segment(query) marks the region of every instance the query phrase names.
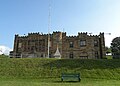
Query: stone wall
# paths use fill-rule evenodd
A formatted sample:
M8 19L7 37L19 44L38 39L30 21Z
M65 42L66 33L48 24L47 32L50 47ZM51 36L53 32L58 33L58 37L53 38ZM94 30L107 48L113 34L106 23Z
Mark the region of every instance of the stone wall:
M76 36L66 36L66 32L61 32L57 31L59 32L54 32L51 34L50 35L50 58L54 58L54 55L58 47L58 49L61 55L61 58L69 58L86 59L100 59L104 57L105 57L105 48L104 33L100 33L99 35L88 35L87 32L83 33L78 33L78 35ZM15 35L14 45L14 49L11 54L12 55L15 57L23 58L32 57L46 58L48 53L48 34L32 33L28 33L28 35L27 36L23 36Z

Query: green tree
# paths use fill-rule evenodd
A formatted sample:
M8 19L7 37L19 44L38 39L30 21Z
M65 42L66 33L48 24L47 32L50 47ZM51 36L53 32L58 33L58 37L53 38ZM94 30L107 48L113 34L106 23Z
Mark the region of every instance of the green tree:
M107 46L105 46L105 50L106 54L112 53L111 52L111 48Z
M4 54L2 54L1 56L0 54L0 58L9 58L9 56Z
M111 52L112 50L113 59L120 59L120 37L117 37L113 39L111 45Z

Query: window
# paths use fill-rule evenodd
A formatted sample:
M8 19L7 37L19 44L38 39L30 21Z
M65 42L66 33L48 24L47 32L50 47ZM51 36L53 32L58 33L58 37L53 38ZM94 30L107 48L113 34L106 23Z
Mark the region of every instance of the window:
M32 53L33 52L35 51L35 47L33 45L31 48Z
M22 43L19 43L18 46L18 48L21 48L22 47Z
M69 54L69 58L73 59L73 54L72 52Z
M80 46L86 46L86 40L80 40Z
M94 40L94 46L97 47L98 45L98 41L96 40Z
M96 58L100 57L98 56L98 52L96 50L95 54L95 58Z
M41 57L43 57L43 54L41 54Z
M72 48L73 48L73 42L70 42L69 47Z
M51 52L49 55L49 58L52 58Z

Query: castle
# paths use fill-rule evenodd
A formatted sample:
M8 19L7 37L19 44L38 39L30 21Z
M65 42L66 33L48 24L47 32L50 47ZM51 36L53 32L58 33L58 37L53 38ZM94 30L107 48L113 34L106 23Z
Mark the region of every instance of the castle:
M91 35L86 32L80 33L79 32L77 36L68 36L67 37L66 32L62 32L59 31L55 32L51 33L53 34L34 33L28 33L28 35L24 36L15 35L14 43L14 47L13 51L10 52L11 57L14 58L32 58L36 57L41 58L47 58L48 56L48 38L50 38L49 49L49 58L68 58L85 59L101 59L105 57L105 46L104 33L100 33L99 35Z

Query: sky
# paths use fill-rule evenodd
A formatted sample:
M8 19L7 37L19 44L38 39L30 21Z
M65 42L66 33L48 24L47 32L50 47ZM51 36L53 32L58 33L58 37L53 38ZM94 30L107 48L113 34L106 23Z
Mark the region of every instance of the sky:
M2 47L6 47L11 50L13 49L14 42L14 38L15 34L23 35L26 34L33 32L41 32L46 34L48 33L49 9L49 2L51 6L50 9L50 33L52 33L54 31L62 31L67 32L67 35L77 35L79 31L80 32L85 32L92 33L92 35L99 35L100 32L104 32L105 34L105 45L109 47L111 42L113 38L118 37L120 36L120 0L0 0L0 50L2 50L1 46ZM110 35L107 33L111 33L111 35Z

